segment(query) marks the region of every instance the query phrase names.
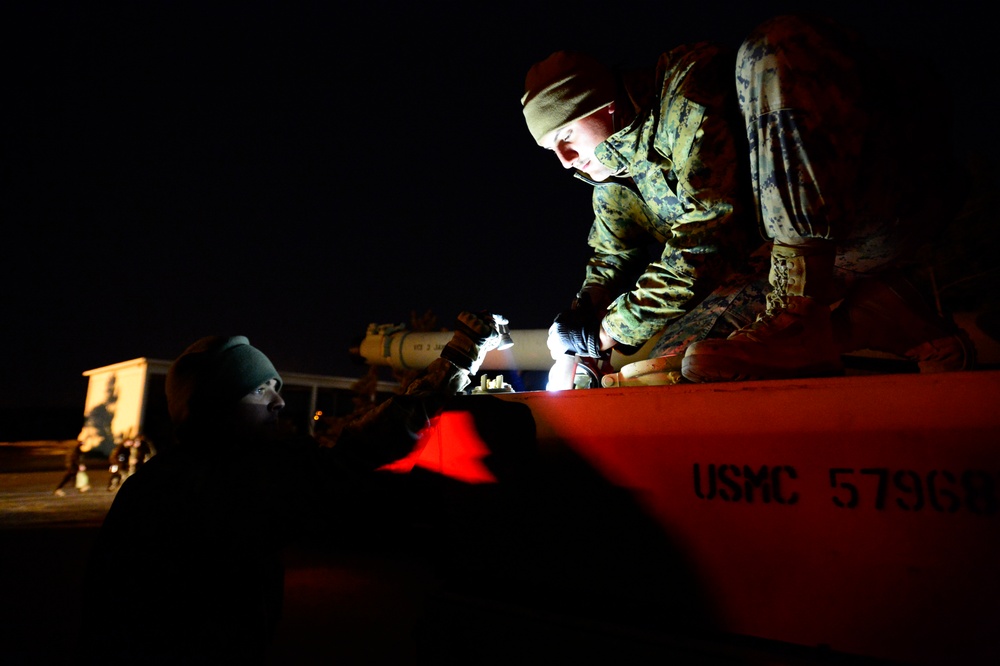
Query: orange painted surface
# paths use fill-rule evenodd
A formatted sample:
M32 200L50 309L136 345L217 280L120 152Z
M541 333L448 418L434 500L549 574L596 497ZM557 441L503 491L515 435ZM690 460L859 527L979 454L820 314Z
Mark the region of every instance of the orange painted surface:
M563 452L584 460L609 482L628 491L693 563L726 632L869 656L923 663L1000 659L1000 458L1000 371L933 375L887 375L807 380L501 394L499 399L527 404L535 420L541 454ZM426 434L413 464L474 483L496 481L481 461L488 450L467 412L448 412Z

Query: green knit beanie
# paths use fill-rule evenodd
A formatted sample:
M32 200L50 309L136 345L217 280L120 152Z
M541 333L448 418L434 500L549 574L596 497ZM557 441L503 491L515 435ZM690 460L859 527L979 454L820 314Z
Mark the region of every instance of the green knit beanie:
M271 379L276 379L279 391L282 383L280 376L266 355L249 344L245 336L208 336L193 343L174 361L167 373L165 388L169 414L175 426L181 426L193 420L211 416L211 411L236 401Z
M530 133L538 143L544 136L594 112L614 101L616 88L614 78L610 69L595 59L582 53L569 51L558 51L531 67L525 79L525 91L521 99L524 114Z

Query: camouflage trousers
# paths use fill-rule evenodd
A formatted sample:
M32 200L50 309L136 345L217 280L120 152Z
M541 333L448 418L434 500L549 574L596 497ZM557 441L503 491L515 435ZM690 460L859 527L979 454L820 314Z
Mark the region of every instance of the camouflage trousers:
M770 263L767 245L752 256L745 269L732 274L684 315L667 326L650 349L649 357L681 356L691 343L708 338L724 338L736 330L753 322L759 314L764 312L766 295L769 290L768 275Z
M843 277L874 272L907 260L927 238L940 213L941 202L928 198L936 189L921 181L931 170L918 152L928 139L924 134L944 119L927 117L934 106L917 97L929 86L908 86L902 82L902 68L893 68L849 30L825 20L782 15L759 25L745 40L738 53L736 79L738 97L747 130L752 181L759 223L768 239L795 246L833 241L837 248L836 266Z
M749 142L749 165L759 223L763 237L789 245L836 243L834 279L843 294L859 278L893 268L910 267L919 249L929 242L942 216L943 200L931 198L930 170L918 150L928 140L920 134L944 122L942 113L932 119L933 102L912 97L922 88L889 74L888 63L865 46L852 32L825 20L782 15L759 25L743 43L737 57L736 86ZM769 256L767 245L753 257L748 270L731 276L686 314L666 327L649 353L651 357L682 354L690 343L707 338L724 338L764 312L768 283ZM904 105L901 89L910 95Z

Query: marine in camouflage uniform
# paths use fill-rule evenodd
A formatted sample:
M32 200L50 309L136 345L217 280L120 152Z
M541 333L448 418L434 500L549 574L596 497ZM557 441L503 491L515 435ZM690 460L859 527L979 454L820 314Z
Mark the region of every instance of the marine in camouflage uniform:
M733 81L735 53L707 43L679 47L662 55L655 69L621 72L615 84L617 130L595 149L595 158L614 172L612 177L597 183L578 171L576 175L593 186L594 221L587 241L594 251L586 266L584 282L570 309L592 327L599 322L620 348L628 354L658 335L652 355L679 357L691 341L726 335L750 321L761 311L766 280L766 261L747 259L763 242L754 225L742 125L738 116ZM532 117L532 88L564 75L567 68L579 72L583 85L600 64L583 54L560 51L536 67L526 80L525 114L533 134L542 135ZM576 350L583 355L595 356L593 347Z
M911 126L893 125L895 132L884 131L901 117L890 94L876 94L883 82L871 64L875 57L847 32L824 21L781 16L760 26L735 54L706 43L678 47L660 57L654 78L645 79L636 72L620 73L616 85L616 130L594 149L594 156L613 176L593 185L595 220L588 239L593 251L582 288L571 310L558 316L551 332L567 350L592 357L603 352L596 324L626 353L659 335L650 356L679 355L694 342L725 338L775 311L775 271L768 272L768 246L761 237L781 244L822 246L831 276L822 282L825 306L844 296L856 276L880 270L911 254L915 242L925 238L923 222L900 204L920 200L925 221L933 216L925 201L909 197L898 158ZM526 80L525 117L534 136L543 147L561 120L568 124L593 108L574 87L603 88L590 60L580 54L560 52L532 68ZM838 322L838 344L831 333L821 354L839 364L839 353L872 345L870 310L882 307L882 291L863 299ZM687 378L696 380L744 378L737 375ZM703 352L719 352L721 347L703 341ZM918 343L941 332L921 330ZM921 313L920 324L936 316ZM572 58L575 67L558 66ZM649 261L649 246L658 256Z
M735 114L732 80L733 54L705 43L677 48L661 56L655 77L660 91L644 111L641 107L631 123L598 146L594 155L619 176L594 187L593 200L596 217L588 241L594 252L587 265L582 293L598 294L591 299L599 304L614 293L603 320L604 329L621 344L637 347L659 334L654 355L679 354L692 341L724 335L754 319L759 309L764 282L761 262L749 263L745 260L762 241L753 228L742 139ZM625 83L633 100L641 85ZM660 256L648 263L647 246ZM638 269L640 276L629 284Z

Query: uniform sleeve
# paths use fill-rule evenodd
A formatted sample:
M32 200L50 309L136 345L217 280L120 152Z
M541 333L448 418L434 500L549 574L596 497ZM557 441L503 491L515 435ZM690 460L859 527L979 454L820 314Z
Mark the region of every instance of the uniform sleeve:
M421 432L449 399L468 386L468 374L444 358L437 358L407 387L406 392L392 397L348 424L341 433L333 449L346 461L361 470L372 470L399 460L411 453Z
M640 346L653 337L673 320L683 315L712 289L717 282L719 258L711 255L697 255L667 243L661 257L647 265L633 287L616 298L610 305L604 320L605 329L618 342L634 346Z
M626 289L648 259L648 246L657 241L648 231L652 226L652 213L640 198L626 186L614 183L595 187L593 199L595 218L588 239L588 244L592 249L592 254L587 264L583 292L597 288L612 294L617 294Z
M747 194L738 176L746 166L738 157L732 117L725 117L726 91L733 88L731 61L711 47L696 47L667 54L661 64L663 87L657 120L645 125L638 143L653 146L648 155L636 157L632 175L649 210L641 217L626 209L619 212L647 229L660 244L660 255L646 265L632 287L612 302L605 319L605 327L614 340L639 347L684 313L713 289L724 272L727 258L745 245L745 230L740 227L740 197ZM595 226L610 224L599 219ZM611 222L612 229L623 223Z
M659 117L652 137L653 153L662 159L661 168L668 187L674 190L676 200L670 208L671 244L701 254L716 252L729 241L730 230L737 225L737 215L749 190L741 174L748 172L747 157L737 152L739 124L736 114L736 102L732 95L734 65L730 55L710 46L702 45L665 55L661 64L664 75Z

